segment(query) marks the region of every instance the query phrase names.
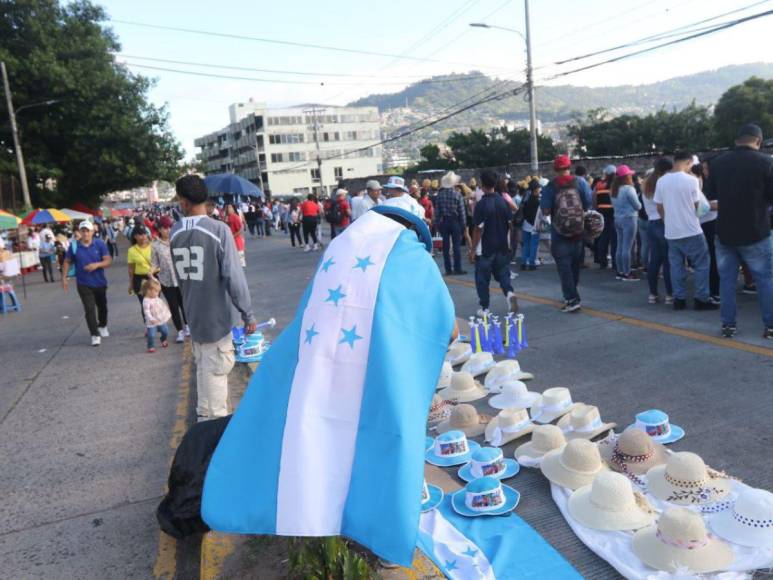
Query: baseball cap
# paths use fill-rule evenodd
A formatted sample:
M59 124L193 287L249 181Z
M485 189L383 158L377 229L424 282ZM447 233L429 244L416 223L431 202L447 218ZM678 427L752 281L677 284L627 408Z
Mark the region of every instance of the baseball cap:
M94 227L92 223L88 220L85 220L79 223L78 229L86 229L90 231L94 231Z
M376 180L368 180L366 183L366 189L373 190L381 190L382 188L381 184Z
M338 196L344 195L348 195L348 191L345 189L340 188L336 190L335 195Z
M571 167L571 161L568 155L557 155L554 159L553 166L555 170L562 170L567 169Z
M737 136L738 138L747 137L753 137L759 139L763 139L763 133L761 128L757 124L749 123L742 126L739 130Z
M606 175L611 175L616 173L616 169L615 165L609 164L611 165L607 165L602 172Z

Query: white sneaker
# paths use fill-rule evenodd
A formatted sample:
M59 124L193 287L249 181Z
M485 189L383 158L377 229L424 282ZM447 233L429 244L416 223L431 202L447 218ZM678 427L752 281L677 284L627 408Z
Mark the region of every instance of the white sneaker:
M185 339L185 334L184 330L181 330L177 332L176 343L183 343Z
M316 251L318 251L322 248L320 248L320 244L315 244L313 249Z
M98 327L98 329L100 337L104 338L109 337L109 332L107 327Z
M479 308L477 312L477 316L480 318L489 317L492 315L488 309Z
M185 337L190 337L190 330L188 325L186 324L184 328L184 333Z
M307 244L304 249L304 252L308 252L311 251L312 248L311 247L309 244Z
M91 345L95 347L101 345L101 337L99 336L92 336L91 339Z
M517 298L514 292L508 292L507 296L510 312L514 314L518 312L519 308Z

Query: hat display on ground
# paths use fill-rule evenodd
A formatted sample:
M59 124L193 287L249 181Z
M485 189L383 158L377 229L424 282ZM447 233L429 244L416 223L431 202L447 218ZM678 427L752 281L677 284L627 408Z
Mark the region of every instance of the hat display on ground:
M663 512L655 525L640 530L635 533L632 544L634 553L647 565L655 569L673 573L685 568L694 573L706 573L725 569L734 561L734 554L730 545L708 534L700 514L685 508L676 507Z
M449 400L459 402L472 402L483 398L488 394L480 383L474 379L470 373L464 371L454 372L449 387L437 392L445 400Z
M656 518L656 512L648 503L642 494L634 492L631 482L623 475L613 472L602 471L594 478L592 483L575 490L569 498L568 507L572 516L584 526L594 529L607 531L622 530L636 530L653 524Z
M599 450L603 460L615 471L623 473L630 477L644 475L650 468L666 463L668 452L661 444L657 443L644 432L636 429L625 431L619 435L599 442Z
M518 380L513 380L502 385L500 393L491 397L489 401L489 405L494 408L501 409L523 409L531 407L540 396L539 393L528 391L527 386L522 382Z
M666 464L653 467L647 472L647 480L649 491L659 499L681 505L697 505L709 503L724 498L730 492L731 482L725 475L708 468L701 457L691 452L678 452L669 455Z
M469 373L474 376L477 376L486 373L493 368L494 368L495 364L493 356L490 352L477 352L472 354L468 361L464 363L461 370Z
M766 490L749 488L741 492L735 502L727 509L712 516L710 523L710 527L718 536L735 544L751 547L773 549L773 493Z
M607 423L602 421L598 408L592 405L577 404L571 412L565 415L558 421L557 426L562 429L567 439L569 440L578 438L591 439L606 431L614 428L617 423Z
M470 461L471 455L471 451L477 449L481 446L473 441L468 441L466 435L461 431L449 431L438 436L434 441L432 448L426 451L425 456L426 461L434 465L441 467L446 467L465 464Z
M488 372L485 378L484 385L490 393L500 393L503 385L512 381L520 381L534 379L533 375L522 371L518 361L513 359L507 359L496 363L494 367Z
M462 364L469 360L472 355L471 347L469 343L458 342L454 342L449 348L445 357L445 360L453 366L461 365Z
M669 417L665 412L654 409L635 414L635 423L629 426L628 429L635 428L644 431L649 435L657 442L663 444L668 444L679 440L684 437L685 433L683 429L679 426L670 424Z
M548 453L562 447L566 444L566 440L562 431L557 426L548 424L536 426L533 431L531 441L517 447L514 454L516 459L523 464L528 461L540 461Z
M440 487L427 484L426 479L423 483L421 509L422 512L426 512L436 508L442 501L444 497L444 492Z
M521 495L515 490L502 484L500 480L492 477L482 477L469 483L462 489L452 495L452 508L461 515L473 517L487 515L501 515L512 511L518 504Z
M573 490L583 486L591 484L593 480L598 473L607 469L601 460L597 445L585 439L575 439L569 441L563 448L552 451L545 455L540 465L543 474L552 482Z
M444 361L441 370L436 387L436 389L441 389L449 387L451 382L451 378L453 374L453 367L451 363L447 361Z
M545 390L540 397L536 399L531 409L532 420L538 423L549 423L571 411L578 404L573 402L569 389L565 387L554 387Z
M447 420L451 413L453 405L450 401L445 401L438 394L434 394L428 417L428 424L431 425Z
M491 477L502 480L510 478L516 475L519 471L519 464L513 459L505 458L500 448L482 447L471 453L471 458L470 462L460 468L458 472L459 477L465 481L469 482L482 477Z
M480 435L484 432L486 425L492 418L487 415L480 415L475 407L469 404L457 404L451 409L449 417L437 425L437 429L439 433L444 433L449 431L456 430L464 432L468 437L472 437Z
M485 440L495 446L501 446L514 440L530 433L534 430L535 426L531 421L527 409L506 409L501 411L486 425L485 434Z

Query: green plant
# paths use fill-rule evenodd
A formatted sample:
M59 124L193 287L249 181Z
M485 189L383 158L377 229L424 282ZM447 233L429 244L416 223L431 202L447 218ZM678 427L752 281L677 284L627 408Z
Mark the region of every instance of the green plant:
M290 540L289 552L290 576L294 578L302 578L310 580L368 580L375 577L374 571L364 555L358 553L350 542L338 536L318 538L295 538Z

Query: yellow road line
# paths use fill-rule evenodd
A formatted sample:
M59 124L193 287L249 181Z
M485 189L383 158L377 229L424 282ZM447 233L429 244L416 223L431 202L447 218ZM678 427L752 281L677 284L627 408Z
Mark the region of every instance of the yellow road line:
M731 339L713 336L660 323L648 321L612 312L583 307L581 313L595 317L643 328L722 347L773 358L773 349L750 344ZM534 295L516 292L517 299L544 305L553 306L559 308L563 306L562 302ZM474 288L475 283L465 280L447 278L445 282L453 284Z
M233 536L210 531L206 533L202 539L200 554L200 580L216 580L219 576L226 558L235 551L235 542Z
M188 409L190 393L190 387L192 354L191 341L186 341L183 348L182 355L181 374L176 411L176 417L169 443L169 447L174 451L179 445L188 427ZM155 579L172 580L176 573L177 541L160 530L156 559L153 569L153 575ZM170 457L170 466L173 459Z

